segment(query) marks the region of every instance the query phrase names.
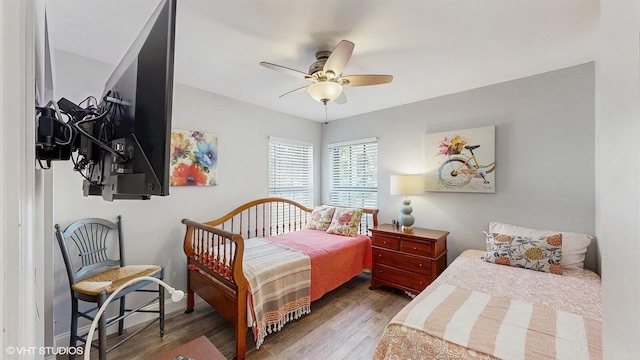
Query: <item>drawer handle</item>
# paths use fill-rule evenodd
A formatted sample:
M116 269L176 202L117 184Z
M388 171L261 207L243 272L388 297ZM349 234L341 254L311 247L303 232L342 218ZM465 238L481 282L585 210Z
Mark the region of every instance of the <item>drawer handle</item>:
M413 247L413 250L417 250L417 247Z
M383 241L383 244L387 244L387 241Z
M379 254L380 259L382 256L382 254Z
M422 267L423 267L423 264L421 263L417 266Z

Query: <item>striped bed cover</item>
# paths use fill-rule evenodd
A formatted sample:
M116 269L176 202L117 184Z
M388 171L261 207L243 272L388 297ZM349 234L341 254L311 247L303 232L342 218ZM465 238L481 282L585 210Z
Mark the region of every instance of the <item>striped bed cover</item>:
M257 349L259 348L267 334L279 330L288 322L310 312L310 275L311 269L309 257L303 253L257 238L245 241L245 257L243 261L243 270L249 286L248 303L248 317L252 324Z
M374 359L598 359L602 358L601 321L601 279L594 273L587 270L565 270L564 276L487 263L479 259L484 251L468 250L455 260L443 274L393 318L385 330L374 353Z

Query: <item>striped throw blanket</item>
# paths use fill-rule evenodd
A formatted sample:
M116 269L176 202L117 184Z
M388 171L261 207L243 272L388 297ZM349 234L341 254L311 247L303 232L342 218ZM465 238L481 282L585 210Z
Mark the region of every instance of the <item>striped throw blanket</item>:
M430 335L467 348L502 359L600 359L602 355L601 322L552 308L494 296L478 291L474 291L448 284L441 284L430 291L427 296L419 296L392 321L402 326L425 332Z
M259 348L267 334L280 330L285 323L310 312L310 299L311 267L309 257L303 253L257 238L246 240L243 264L243 272L249 284L249 297L248 301L252 319L252 326L256 343L256 348Z

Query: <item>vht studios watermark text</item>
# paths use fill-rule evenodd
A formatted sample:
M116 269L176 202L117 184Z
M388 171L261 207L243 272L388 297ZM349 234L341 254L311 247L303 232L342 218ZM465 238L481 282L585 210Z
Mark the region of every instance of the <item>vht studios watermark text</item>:
M6 354L11 355L83 355L83 347L22 347L8 346L5 350Z

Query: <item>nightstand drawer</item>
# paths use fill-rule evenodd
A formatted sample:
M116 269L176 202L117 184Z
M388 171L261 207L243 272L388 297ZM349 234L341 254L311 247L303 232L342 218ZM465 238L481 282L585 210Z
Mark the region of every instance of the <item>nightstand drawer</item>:
M430 284L432 280L431 277L427 276L418 275L414 273L399 269L380 264L373 264L373 277L378 278L378 279L406 287L417 290L418 292L423 290L426 286Z
M418 274L427 276L431 276L431 260L406 254L374 248L372 254L373 254L374 262L405 270Z
M432 257L433 255L432 247L432 243L427 243L408 240L403 239L400 245L400 251L405 252L412 254L421 256Z
M375 246L386 248L389 249L398 250L399 246L399 241L398 237L387 236L375 234L372 239L372 243L374 247Z

